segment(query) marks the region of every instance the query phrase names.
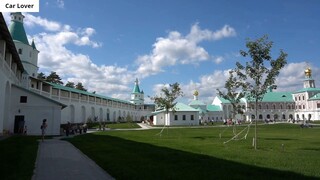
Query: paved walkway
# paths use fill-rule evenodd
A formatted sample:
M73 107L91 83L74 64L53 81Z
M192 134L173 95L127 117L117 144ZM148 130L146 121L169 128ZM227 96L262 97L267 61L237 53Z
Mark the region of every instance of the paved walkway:
M76 148L69 142L56 139L47 139L43 142L40 142L36 161L36 165L32 179L33 180L95 180L105 180L114 179L94 162Z

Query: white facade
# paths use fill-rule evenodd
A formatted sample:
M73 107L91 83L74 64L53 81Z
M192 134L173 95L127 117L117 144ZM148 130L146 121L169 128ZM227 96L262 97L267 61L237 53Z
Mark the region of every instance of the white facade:
M163 125L167 126L184 125L192 126L195 125L199 125L199 111L189 106L182 103L177 103L175 107L175 112L173 112L170 108L168 115L165 110L158 111L154 112L153 119L153 125Z
M22 87L22 85L29 81L24 72L24 68L17 51L13 40L10 33L6 27L6 23L1 13L0 18L0 31L1 35L0 40L0 109L0 134L10 134L19 132L20 126L24 126L27 125L27 134L40 134L40 127L42 118L50 120L47 131L47 135L56 135L60 134L61 108L65 107L64 105L55 101L46 98L40 95L35 94L29 90ZM20 103L21 97L23 103ZM27 99L27 103L23 102Z

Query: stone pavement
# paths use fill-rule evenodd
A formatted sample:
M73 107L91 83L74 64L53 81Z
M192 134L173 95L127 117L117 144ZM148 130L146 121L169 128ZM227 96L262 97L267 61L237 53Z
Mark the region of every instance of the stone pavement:
M76 148L69 142L56 139L45 139L45 141L39 143L39 146L34 173L32 180L105 180L114 179L93 161Z

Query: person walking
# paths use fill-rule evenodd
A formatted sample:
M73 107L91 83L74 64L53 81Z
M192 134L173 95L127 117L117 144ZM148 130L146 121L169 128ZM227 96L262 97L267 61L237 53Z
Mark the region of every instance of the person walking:
M46 121L48 120L44 119L43 120L41 127L42 137L42 143L44 141L44 137L46 132L47 125Z

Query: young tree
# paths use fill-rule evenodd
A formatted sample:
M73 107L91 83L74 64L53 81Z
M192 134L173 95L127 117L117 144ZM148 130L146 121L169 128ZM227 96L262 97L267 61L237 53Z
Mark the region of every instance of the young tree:
M75 83L73 82L68 81L65 86L67 87L74 88L75 88Z
M224 88L227 90L223 92L219 89L217 89L218 93L219 96L227 100L229 100L232 106L232 114L231 119L234 119L236 114L242 113L243 109L239 105L241 99L245 96L245 92L241 89L245 84L245 82L239 80L234 71L235 70L230 70L229 73L229 77L227 81L225 83Z
M171 84L170 83L169 88L165 87L164 86L161 90L161 96L159 96L151 97L151 98L154 102L158 110L159 109L164 109L166 113L165 121L165 125L169 124L168 123L168 114L170 109L174 112L175 112L175 108L174 108L177 103L175 101L178 97L183 95L183 93L180 87L179 83L175 82L177 83Z
M52 71L50 74L50 75L47 76L46 81L49 82L57 84L63 85L63 82L62 82L60 77L57 73Z
M246 46L248 49L247 51L241 50L240 53L244 58L249 56L250 60L243 65L239 62L236 63L235 71L240 81L244 82L245 80L246 84L242 84L243 91L247 93L247 97L249 102L255 102L255 127L254 148L257 149L257 108L258 102L261 102L269 87L276 87L275 82L276 78L279 74L280 70L287 64L286 58L287 54L281 50L279 55L275 60L271 56L271 50L273 42L269 41L266 35L254 41L247 40Z

